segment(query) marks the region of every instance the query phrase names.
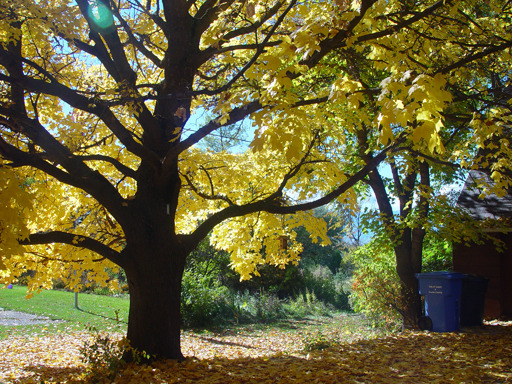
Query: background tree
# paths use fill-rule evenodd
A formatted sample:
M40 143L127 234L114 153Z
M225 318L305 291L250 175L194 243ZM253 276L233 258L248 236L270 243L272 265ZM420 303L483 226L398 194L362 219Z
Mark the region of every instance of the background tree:
M0 136L2 217L1 248L4 280L9 281L27 269L36 271L31 287L50 287L52 277L68 275L74 285L72 271L93 270L101 280L105 265L125 270L131 297L127 336L133 347L160 358L182 359L180 344L180 296L182 276L187 256L211 230L214 245L231 253L232 266L246 279L263 263L284 264L297 261L301 249L293 229L304 225L311 235L327 242L325 222L306 211L334 200L355 206L354 185L367 176L373 184L380 183L375 167L394 151L422 152L412 169L421 174L422 196L429 192L425 161L441 153L442 113L461 87L451 88L451 83L463 84L472 92L479 74L472 64L490 57L505 61L510 46L507 3L492 2L484 11L471 3L376 1L332 2L200 0L127 1L79 0L75 3L24 0L0 4ZM196 144L205 137L249 117L257 127L251 150L241 154L201 150ZM504 114L498 109L489 125L481 113L470 121L479 138L498 130ZM200 107L215 117L204 125L188 132L189 116ZM399 276L407 282L412 270L399 261ZM278 236L290 236L288 250L279 249ZM366 84L356 71L364 71L379 81ZM354 69L365 54L369 59L367 68ZM428 209L420 198L419 213Z
M454 213L448 197L440 192L445 185L462 180L466 169L491 164L490 158L500 158L492 161L494 188L503 194L510 182L506 170L510 162L509 140L503 133L510 122L510 100L506 85L509 78L509 59L510 40L500 26L510 25L510 7L508 3L485 5L469 2L453 5L445 16L438 9L420 22L389 39L380 40L377 44L366 47L357 46L330 56L330 60L325 60L324 79L334 82L330 98L339 102L324 105L332 115L332 127L337 124L348 132L345 156L351 156L354 164L367 164L385 143L393 142L397 145L382 164L371 171L364 180L377 199L379 220L387 235L386 240L393 250L401 289L400 306L394 305L401 312L406 325L415 327L422 310L415 274L422 271L424 240L428 231L442 230L446 239L461 240L471 229L462 230L460 221L446 217ZM478 148L489 147L492 140L497 151L486 157L476 156ZM466 32L475 28L480 31L468 39ZM337 86L340 71L346 78ZM398 204L398 213L393 210L395 198ZM358 89L359 95L349 92ZM450 35L440 38L448 30ZM354 114L346 114L351 107Z

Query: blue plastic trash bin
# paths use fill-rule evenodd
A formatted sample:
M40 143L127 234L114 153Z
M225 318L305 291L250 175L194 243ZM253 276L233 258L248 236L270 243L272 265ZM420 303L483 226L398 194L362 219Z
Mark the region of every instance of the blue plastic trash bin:
M415 274L419 281L419 293L425 297L425 315L432 325L432 331L439 332L450 332L460 330L460 297L462 289L462 280L466 275L455 272L444 272L435 272Z

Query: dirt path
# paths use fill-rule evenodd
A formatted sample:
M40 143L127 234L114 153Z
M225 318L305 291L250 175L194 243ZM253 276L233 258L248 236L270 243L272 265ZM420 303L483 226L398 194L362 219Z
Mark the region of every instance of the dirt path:
M18 326L23 325L42 324L54 321L46 317L15 311L7 310L0 308L0 326Z

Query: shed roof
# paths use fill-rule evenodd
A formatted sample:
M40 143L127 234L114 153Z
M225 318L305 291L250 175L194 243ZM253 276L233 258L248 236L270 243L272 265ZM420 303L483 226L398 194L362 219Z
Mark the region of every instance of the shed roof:
M512 218L512 191L503 197L499 197L493 193L483 198L479 197L483 190L482 185L493 186L493 181L487 173L477 170L471 170L457 201L457 206L465 209L472 218L478 220L506 218Z

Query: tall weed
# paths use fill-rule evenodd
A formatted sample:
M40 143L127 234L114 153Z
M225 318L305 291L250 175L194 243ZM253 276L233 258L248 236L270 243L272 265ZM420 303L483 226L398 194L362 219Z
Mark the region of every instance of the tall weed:
M340 272L334 275L331 269L325 266L317 264L312 266L306 267L304 271L304 282L305 288L316 295L317 299L333 306L338 309L350 310L349 299L349 292L345 284L346 278L345 273Z

